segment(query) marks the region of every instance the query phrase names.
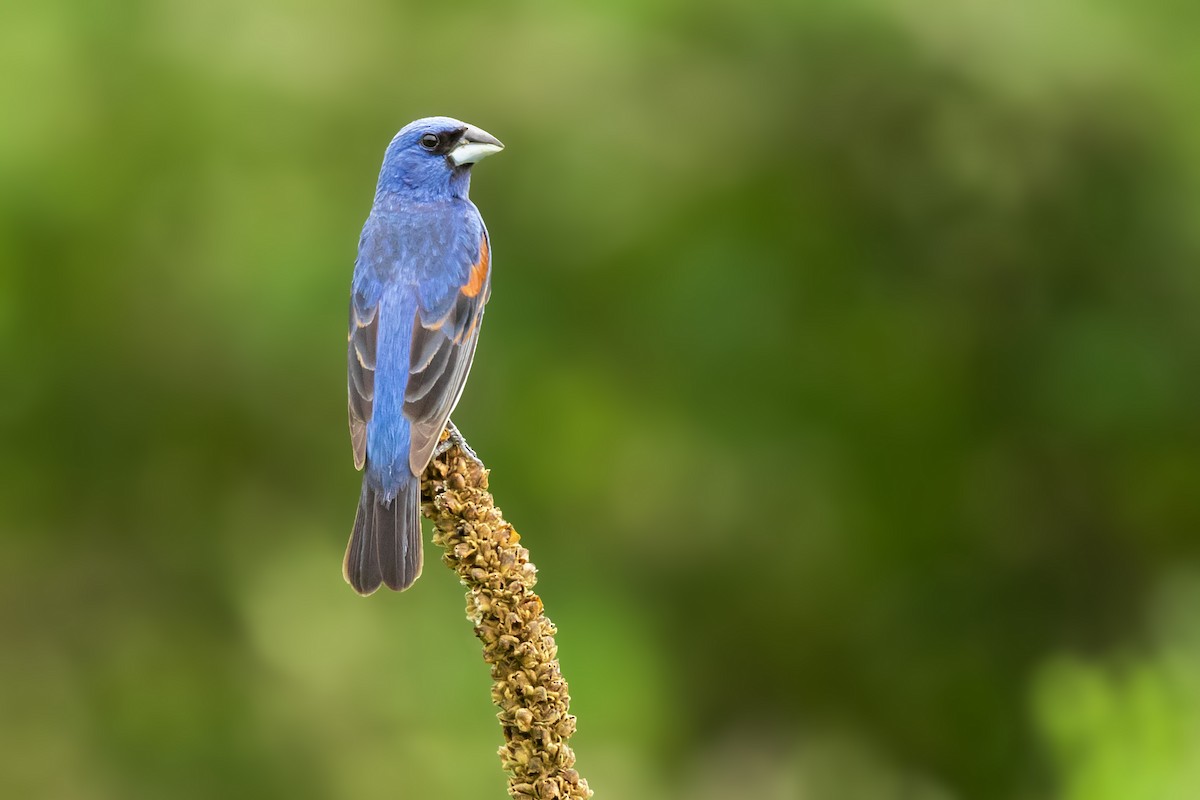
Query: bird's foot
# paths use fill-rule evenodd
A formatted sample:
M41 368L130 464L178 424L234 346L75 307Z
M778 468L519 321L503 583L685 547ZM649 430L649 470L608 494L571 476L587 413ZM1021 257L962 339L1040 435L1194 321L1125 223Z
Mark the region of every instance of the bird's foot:
M445 437L441 439L435 448L433 457L437 458L443 455L452 447L457 446L472 460L481 463L477 455L468 444L453 422L448 420L445 429Z

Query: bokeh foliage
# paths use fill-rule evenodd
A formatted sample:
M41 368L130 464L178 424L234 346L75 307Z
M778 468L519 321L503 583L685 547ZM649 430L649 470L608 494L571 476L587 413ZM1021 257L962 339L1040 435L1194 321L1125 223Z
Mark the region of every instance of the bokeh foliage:
M1200 115L1196 9L1174 1L966 4L938 1L449 4L17 0L0 9L0 422L0 795L51 798L497 796L503 787L486 678L454 579L432 559L410 593L359 600L337 574L357 492L345 425L344 332L350 265L384 145L404 121L433 112L464 117L502 138L508 151L478 168L473 195L489 222L495 253L495 289L471 382L455 418L493 471L492 490L534 554L579 718L579 768L603 797L1172 799L1200 795L1197 530L1200 526Z

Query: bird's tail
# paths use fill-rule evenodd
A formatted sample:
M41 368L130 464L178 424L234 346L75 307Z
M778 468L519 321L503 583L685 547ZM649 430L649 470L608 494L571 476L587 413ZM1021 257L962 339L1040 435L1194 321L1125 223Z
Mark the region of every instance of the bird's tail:
M365 475L356 517L344 560L343 573L346 581L361 595L371 595L382 583L394 590L401 591L409 587L421 573L423 561L421 531L419 515L420 485L418 480L410 478L401 485L394 499L387 501L369 485Z

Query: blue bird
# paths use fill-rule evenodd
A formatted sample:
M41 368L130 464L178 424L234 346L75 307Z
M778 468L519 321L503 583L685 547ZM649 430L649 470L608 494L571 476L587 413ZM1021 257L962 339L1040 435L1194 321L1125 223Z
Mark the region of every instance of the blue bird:
M344 579L361 595L373 593L381 583L397 591L407 589L421 573L420 480L463 389L471 365L490 288L491 251L487 229L477 208L468 198L472 164L504 148L499 140L477 127L446 117L429 117L412 122L399 131L386 150L371 211L362 230L352 282L349 328L348 373L349 424L355 464L364 474L361 495L343 566Z

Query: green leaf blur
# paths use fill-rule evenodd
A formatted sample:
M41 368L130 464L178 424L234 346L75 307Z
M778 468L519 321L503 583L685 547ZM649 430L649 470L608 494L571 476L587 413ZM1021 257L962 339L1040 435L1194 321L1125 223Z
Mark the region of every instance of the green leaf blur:
M338 572L358 493L345 420L345 327L350 269L385 143L409 119L445 113L485 127L508 146L475 170L473 194L493 234L494 290L472 378L454 419L491 469L494 494L532 552L579 718L578 766L601 798L1172 800L1200 795L1200 93L1199 7L1166 0L990 4L908 0L452 4L15 0L0 11L0 797L36 798L502 797L498 731L459 585L429 552L423 577L407 594L356 598Z

